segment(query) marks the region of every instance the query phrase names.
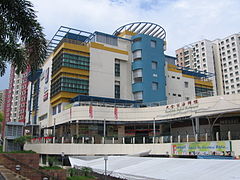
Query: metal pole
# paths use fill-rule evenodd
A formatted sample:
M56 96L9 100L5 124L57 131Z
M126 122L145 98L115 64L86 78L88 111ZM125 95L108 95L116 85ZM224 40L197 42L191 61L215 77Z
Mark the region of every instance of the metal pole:
M53 135L55 138L55 128L56 118L54 118L54 124Z
M64 153L63 151L61 155L62 157L62 169L63 167L63 163L64 157Z
M156 122L154 117L153 120L153 132L154 138L153 139L153 143L155 143L156 129Z
M103 142L105 145L106 132L106 120L104 118L104 142Z
M105 169L104 178L106 180L107 178L107 164L108 156L104 156L105 165Z

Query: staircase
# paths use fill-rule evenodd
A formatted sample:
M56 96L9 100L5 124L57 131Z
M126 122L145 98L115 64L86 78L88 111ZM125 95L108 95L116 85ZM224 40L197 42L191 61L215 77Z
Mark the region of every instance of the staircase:
M1 165L0 166L0 173L2 176L2 177L0 176L0 180L3 180L1 179L6 180L29 180L29 179L18 174L13 171L10 170Z

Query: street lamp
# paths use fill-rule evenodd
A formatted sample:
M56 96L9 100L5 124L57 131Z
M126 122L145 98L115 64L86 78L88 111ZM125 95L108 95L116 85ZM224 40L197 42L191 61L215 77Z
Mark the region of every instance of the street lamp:
M105 168L104 179L106 180L107 174L107 164L108 156L104 156Z
M20 165L16 165L16 171L20 171L21 170L21 166Z
M61 153L62 161L62 167L63 169L63 164L64 156L64 152Z

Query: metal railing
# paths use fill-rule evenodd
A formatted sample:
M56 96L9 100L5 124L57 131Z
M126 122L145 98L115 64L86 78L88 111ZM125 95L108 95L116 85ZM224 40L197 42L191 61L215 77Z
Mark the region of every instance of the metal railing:
M170 136L172 135L166 136L158 136L160 135L154 136L125 136L121 137L113 136L83 136L61 137L49 137L35 138L31 140L31 143L35 144L42 143L60 143L65 144L69 143L74 144L139 144L160 143L170 143L191 142L212 141L217 141L236 140L240 140L240 132L236 131L220 131L222 132L217 132L213 134L207 133L209 132L204 133L194 134L181 134Z

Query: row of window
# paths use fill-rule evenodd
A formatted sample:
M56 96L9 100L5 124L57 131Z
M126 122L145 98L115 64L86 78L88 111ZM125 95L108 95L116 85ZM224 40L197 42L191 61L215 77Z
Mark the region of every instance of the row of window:
M76 55L66 53L62 53L53 59L52 72L53 76L58 70L58 69L64 66L64 67L68 67L78 69L89 70L89 57L87 57Z
M227 70L232 71L233 71L233 67L228 67L230 68L227 68L223 70L225 73L229 71ZM240 69L239 68L238 65L235 65L234 68L236 70Z
M87 94L88 92L89 86L89 82L90 81L81 79L66 77L62 77L52 83L51 88L51 97L58 93L58 92L63 91L72 92L76 93Z

